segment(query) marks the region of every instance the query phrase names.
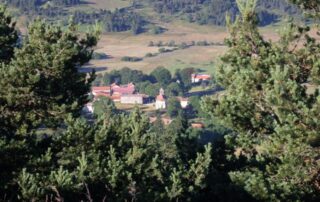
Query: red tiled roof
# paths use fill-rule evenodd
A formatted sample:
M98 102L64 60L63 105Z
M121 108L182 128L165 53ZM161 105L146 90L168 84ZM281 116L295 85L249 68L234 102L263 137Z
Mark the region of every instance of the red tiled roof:
M200 129L204 128L204 124L202 123L193 123L191 124L192 128Z
M111 88L114 93L123 94L133 94L135 91L135 85L131 83L130 83L126 85L121 85L121 86L114 84L111 85Z
M121 99L121 95L112 95L111 98L113 100L120 100Z
M156 98L156 100L161 101L165 101L165 97L162 95L158 95Z
M99 91L110 91L111 90L110 86L94 86L96 87L92 87L92 91L96 92Z
M105 96L106 97L110 97L110 93L101 92L97 92L95 96L96 97Z
M211 78L211 75L205 74L192 74L192 77L196 79L206 79L204 80L209 79Z

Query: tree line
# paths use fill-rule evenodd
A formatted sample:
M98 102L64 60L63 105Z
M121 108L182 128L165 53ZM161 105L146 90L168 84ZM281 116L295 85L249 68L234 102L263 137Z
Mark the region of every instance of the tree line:
M169 0L165 1L159 0L154 1L148 1L153 7L156 12L160 13L179 14L182 18L187 20L191 22L196 22L200 24L204 24L225 25L225 15L227 12L231 14L233 21L239 13L239 11L237 7L236 0L226 0L228 1L220 0ZM284 15L289 15L291 16L296 15L300 15L300 11L296 7L289 4L284 0L277 1L273 0L259 0L257 3L257 12L260 21L260 25L265 25L270 24L275 22Z
M137 13L133 11L128 8L121 9L117 9L114 11L101 10L97 10L93 12L88 12L80 10L76 10L72 12L67 11L64 7L67 6L75 6L83 3L79 0L57 0L53 1L37 0L12 0L6 1L0 0L0 2L6 2L10 6L17 8L23 13L27 15L32 19L35 16L40 16L52 21L57 20L61 20L67 23L71 15L75 23L84 24L93 24L99 21L103 24L104 30L107 32L115 32L130 31L134 34L138 34L143 31L143 27L147 22Z
M24 11L37 10L37 8L38 8L46 4L51 4L55 6L62 6L60 7L67 6L71 6L78 5L83 2L80 1L82 0L1 0L2 2L7 4L8 5L13 6L20 9Z

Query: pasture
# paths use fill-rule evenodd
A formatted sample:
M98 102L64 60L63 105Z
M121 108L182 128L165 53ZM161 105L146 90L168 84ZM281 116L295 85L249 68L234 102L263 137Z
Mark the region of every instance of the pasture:
M185 49L181 49L165 53L159 53L159 47L149 47L150 40L151 41L156 43L160 41L167 43L174 40L177 45L184 42L189 44L193 41L205 41L217 43L222 43L227 34L225 29L218 27L201 26L193 24L174 22L175 23L161 24L167 31L162 34L156 35L145 33L138 35L133 35L129 33L108 33L103 35L96 50L98 52L107 54L109 58L105 60L95 60L91 62L90 67L94 67L108 71L125 67L141 70L144 72L148 73L159 66L163 66L174 72L177 68L182 69L188 67L193 67L201 69L206 72L213 72L214 64L217 58L227 50L225 46L218 45L208 46L193 46ZM143 60L138 62L125 62L120 59L125 56L144 58ZM152 57L144 57L149 53L154 54L159 54Z

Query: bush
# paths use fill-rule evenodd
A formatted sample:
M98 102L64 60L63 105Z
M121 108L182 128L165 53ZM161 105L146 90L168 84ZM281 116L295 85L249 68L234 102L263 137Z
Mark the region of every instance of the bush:
M185 49L189 47L185 42L183 42L179 45L179 49Z
M168 44L169 47L176 47L176 44L174 40L171 40Z
M154 42L152 41L150 41L148 45L150 47L151 47L155 46Z
M197 46L209 46L210 44L205 40L203 41L199 41L197 42Z
M101 60L106 59L109 57L104 53L94 52L92 56L92 59L97 60Z
M160 41L155 45L159 47L160 47L164 46L162 41Z
M153 57L157 55L157 54L148 53L144 56L147 57Z
M159 51L159 53L163 53L172 52L172 50L164 48L160 48Z
M144 60L143 59L139 57L135 57L125 56L121 58L121 61L130 62L136 62Z
M158 26L153 26L155 27L151 27L153 28L149 31L153 34L156 35L160 34L164 32L164 29L162 27Z

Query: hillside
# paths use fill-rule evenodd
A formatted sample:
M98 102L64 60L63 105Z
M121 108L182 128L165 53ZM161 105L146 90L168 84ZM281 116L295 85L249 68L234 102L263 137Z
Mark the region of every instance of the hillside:
M77 22L82 23L89 24L97 20L103 21L110 16L115 20L121 21L121 19L126 19L125 14L130 16L134 13L144 19L139 22L142 29L145 25L154 23L151 19L155 17L163 21L181 20L202 25L217 25L221 26L225 25L225 16L228 12L234 20L239 13L235 0L169 0L165 1L161 0L50 0L0 0L0 2L5 2L11 7L19 10L16 15L24 15L31 19L38 15L48 19L67 21L70 15L74 15ZM300 17L300 11L295 7L288 4L286 0L258 0L257 9L261 25L265 26L280 21L288 16L298 18ZM132 28L130 24L130 28L122 29L110 29L106 31L125 31ZM143 32L141 30L136 33ZM120 24L120 26L127 26Z
M199 0L195 1L187 0L164 1L158 0L153 1L149 0L65 0L6 0L9 6L18 19L20 28L25 28L29 21L39 16L48 20L64 24L68 22L71 14L82 30L87 30L90 24L100 21L103 27L104 33L96 50L100 54L106 54L108 58L93 60L87 67L96 69L98 73L128 67L148 73L160 66L166 67L173 73L178 69L191 67L200 69L205 72L213 73L217 59L228 49L221 45L227 36L226 31L223 26L225 22L225 15L228 11L234 20L239 11L235 5L235 0ZM300 17L298 10L287 4L285 0L276 1L272 0L259 0L258 9L261 25L265 25L264 29L266 34L270 38L277 38L274 29L281 19L285 18L289 15L296 18ZM135 57L140 59L135 62L123 61L122 57ZM159 44L149 47L150 43ZM175 47L169 45L174 43ZM196 45L190 46L193 42ZM269 29L271 23L272 29Z

